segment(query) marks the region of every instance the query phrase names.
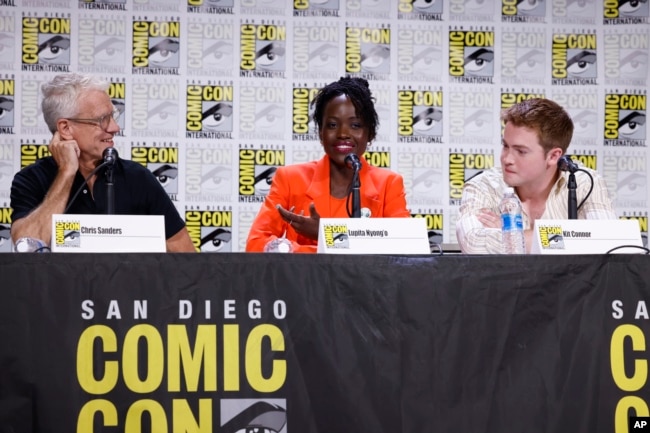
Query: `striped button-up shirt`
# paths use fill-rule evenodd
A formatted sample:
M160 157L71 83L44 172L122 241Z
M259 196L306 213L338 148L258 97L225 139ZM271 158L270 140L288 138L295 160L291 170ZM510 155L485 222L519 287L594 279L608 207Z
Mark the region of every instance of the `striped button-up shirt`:
M499 204L507 186L503 180L502 172L500 167L495 167L480 174L465 183L462 196L456 228L457 240L462 251L469 254L502 254L501 229L487 228L478 220L477 215L482 209L487 209L499 215ZM580 165L583 170L588 171L593 178L594 183L593 190L590 196L578 210L578 219L617 219L616 214L612 206L604 179L592 170ZM568 219L568 172L561 172L547 199L545 211L540 219ZM578 170L575 174L577 187L576 192L578 206L590 190L591 182L587 174ZM523 222L525 230L533 228L534 221L523 211Z

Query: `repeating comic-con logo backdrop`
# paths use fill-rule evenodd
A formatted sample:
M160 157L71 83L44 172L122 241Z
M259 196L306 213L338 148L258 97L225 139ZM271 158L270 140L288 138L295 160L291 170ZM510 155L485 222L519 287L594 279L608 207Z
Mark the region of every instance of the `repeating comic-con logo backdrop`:
M564 1L525 3L509 0L414 2L410 0L381 1L371 0L185 0L9 0L0 2L0 205L0 244L11 225L10 188L14 172L48 154L50 134L42 119L40 85L60 72L77 71L96 74L110 81L109 95L120 113L116 147L121 157L137 161L152 171L185 219L198 252L243 252L247 233L278 167L320 158L322 153L311 105L318 88L347 74L368 79L381 121L377 136L365 155L368 163L402 173L412 217L425 217L433 239L455 243L455 223L464 182L481 171L498 165L502 130L499 111L526 98L548 97L565 107L574 121L576 131L568 154L604 174L619 217L636 219L647 239L648 163L646 110L650 51L648 2Z

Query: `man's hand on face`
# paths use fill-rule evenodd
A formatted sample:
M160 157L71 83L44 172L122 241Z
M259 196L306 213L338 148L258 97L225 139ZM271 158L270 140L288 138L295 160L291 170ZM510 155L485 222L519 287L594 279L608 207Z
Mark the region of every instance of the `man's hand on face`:
M63 171L70 174L76 173L79 167L80 148L75 140L62 140L57 130L52 138L49 145L49 149L59 168L59 171Z

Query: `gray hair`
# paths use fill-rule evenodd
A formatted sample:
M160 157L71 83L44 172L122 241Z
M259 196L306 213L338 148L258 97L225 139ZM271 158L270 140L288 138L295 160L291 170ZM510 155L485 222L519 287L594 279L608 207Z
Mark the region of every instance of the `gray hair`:
M77 109L79 97L89 90L94 90L107 91L109 87L110 83L107 81L92 75L73 73L56 75L52 80L42 84L41 89L43 96L41 105L44 119L51 133L55 133L57 129L57 121L62 118L72 118L78 115Z

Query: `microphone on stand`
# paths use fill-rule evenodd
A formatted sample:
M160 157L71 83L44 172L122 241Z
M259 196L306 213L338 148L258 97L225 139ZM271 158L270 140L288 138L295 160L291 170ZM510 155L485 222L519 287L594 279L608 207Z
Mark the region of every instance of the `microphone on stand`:
M118 151L113 147L107 147L103 152L103 164L106 168L105 169L105 173L107 182L106 186L107 198L107 214L115 214L115 203L113 177L113 167L118 157Z
M562 171L568 171L571 173L575 173L576 171L580 170L579 166L567 155L562 155L558 161L558 168Z
M346 156L344 160L347 166L354 170L352 184L351 192L352 198L352 211L349 215L353 218L361 218L360 190L360 186L359 172L362 165L358 155L351 153Z
M558 161L558 168L562 171L569 171L568 188L568 219L577 219L577 199L576 194L577 184L574 173L580 169L576 163L567 155L562 155Z

